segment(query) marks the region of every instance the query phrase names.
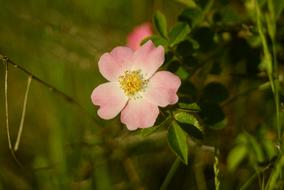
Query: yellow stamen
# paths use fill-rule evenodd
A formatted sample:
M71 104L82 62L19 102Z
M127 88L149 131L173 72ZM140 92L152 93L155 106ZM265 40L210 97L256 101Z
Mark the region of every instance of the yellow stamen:
M124 91L124 92L127 96L131 97L137 94L137 92L143 91L145 88L148 82L148 80L144 80L140 70L136 70L134 71L125 71L124 74L119 77L120 86Z

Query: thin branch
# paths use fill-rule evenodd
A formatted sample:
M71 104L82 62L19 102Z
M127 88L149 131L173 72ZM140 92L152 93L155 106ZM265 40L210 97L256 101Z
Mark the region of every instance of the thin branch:
M269 86L269 82L266 82L262 84L251 88L244 91L228 99L228 100L221 104L222 107L226 106L235 101L239 99L237 98L243 97L241 96L245 96L251 93L256 90L264 90L268 88Z
M22 134L23 128L25 117L26 110L27 104L28 95L30 90L30 85L32 80L32 76L29 76L27 82L27 84L24 100L22 114L20 124L18 133L16 141L14 147L14 151L16 152L18 150L20 141Z
M60 90L48 83L44 81L27 70L23 67L14 62L8 58L9 57L3 56L0 52L0 58L8 64L10 64L27 74L27 75L32 77L33 79L49 89L51 91L57 94L62 97L67 101L73 104L74 104L89 116L93 121L97 121L96 117L95 117L91 114L79 103L72 97L66 94Z
M5 98L5 111L6 125L6 129L7 137L8 141L9 149L12 149L11 139L10 134L9 123L9 119L8 102L8 63L6 59L3 59L3 62L5 66L5 87L4 92L5 90L4 94Z
M8 101L8 63L7 59L2 59L3 62L5 67L5 75L4 88L5 104L5 113L6 129L8 143L9 149L11 152L11 154L14 159L18 165L22 168L24 168L24 167L17 158L12 148L11 138L10 133L9 122L9 118Z

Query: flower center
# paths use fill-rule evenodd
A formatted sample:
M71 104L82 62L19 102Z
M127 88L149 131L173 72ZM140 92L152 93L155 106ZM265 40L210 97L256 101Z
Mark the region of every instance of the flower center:
M144 80L140 70L137 70L133 71L125 71L124 74L119 77L120 86L124 91L125 94L130 97L134 96L137 92L142 91L144 90L148 82L148 80Z

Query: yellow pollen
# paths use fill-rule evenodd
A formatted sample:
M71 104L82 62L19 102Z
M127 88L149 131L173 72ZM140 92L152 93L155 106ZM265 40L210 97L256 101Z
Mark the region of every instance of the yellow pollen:
M147 80L144 80L140 70L136 70L134 71L125 71L124 74L119 77L120 86L124 91L124 93L128 96L133 96L138 92L144 90L148 82Z

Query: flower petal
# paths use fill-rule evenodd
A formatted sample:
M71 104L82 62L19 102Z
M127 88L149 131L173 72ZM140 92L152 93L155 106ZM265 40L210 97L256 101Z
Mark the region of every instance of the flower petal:
M101 56L99 61L98 64L100 73L108 80L111 81L116 81L119 79L117 79L126 69L132 57L133 53L132 49L131 49L127 47L116 47L109 53L105 53Z
M134 66L135 70L140 69L141 69L144 75L144 78L147 79L151 77L158 69L163 63L164 61L164 49L161 45L156 48L151 40L149 40L142 46L134 52L133 59L135 65Z
M111 119L118 115L119 112L123 109L126 104L128 100L128 98L120 88L119 83L117 82L109 82L100 85L93 90L91 97L93 104L96 105L100 106L97 113L98 113L99 117L103 118L104 119Z
M126 106L121 113L121 122L125 124L129 130L135 130L138 128L145 128L153 126L158 116L159 112L158 106L154 105L143 99L138 99L140 100L129 100L128 104Z
M150 102L161 107L164 107L170 104L175 104L178 100L177 91L181 84L181 80L175 75L170 72L166 71L159 71L151 78L148 84L147 89L144 94L143 96Z
M135 27L131 33L127 36L127 46L133 49L134 50L138 49L140 46L140 42L141 44L142 40L149 36L151 36L153 33L151 23L147 22Z

